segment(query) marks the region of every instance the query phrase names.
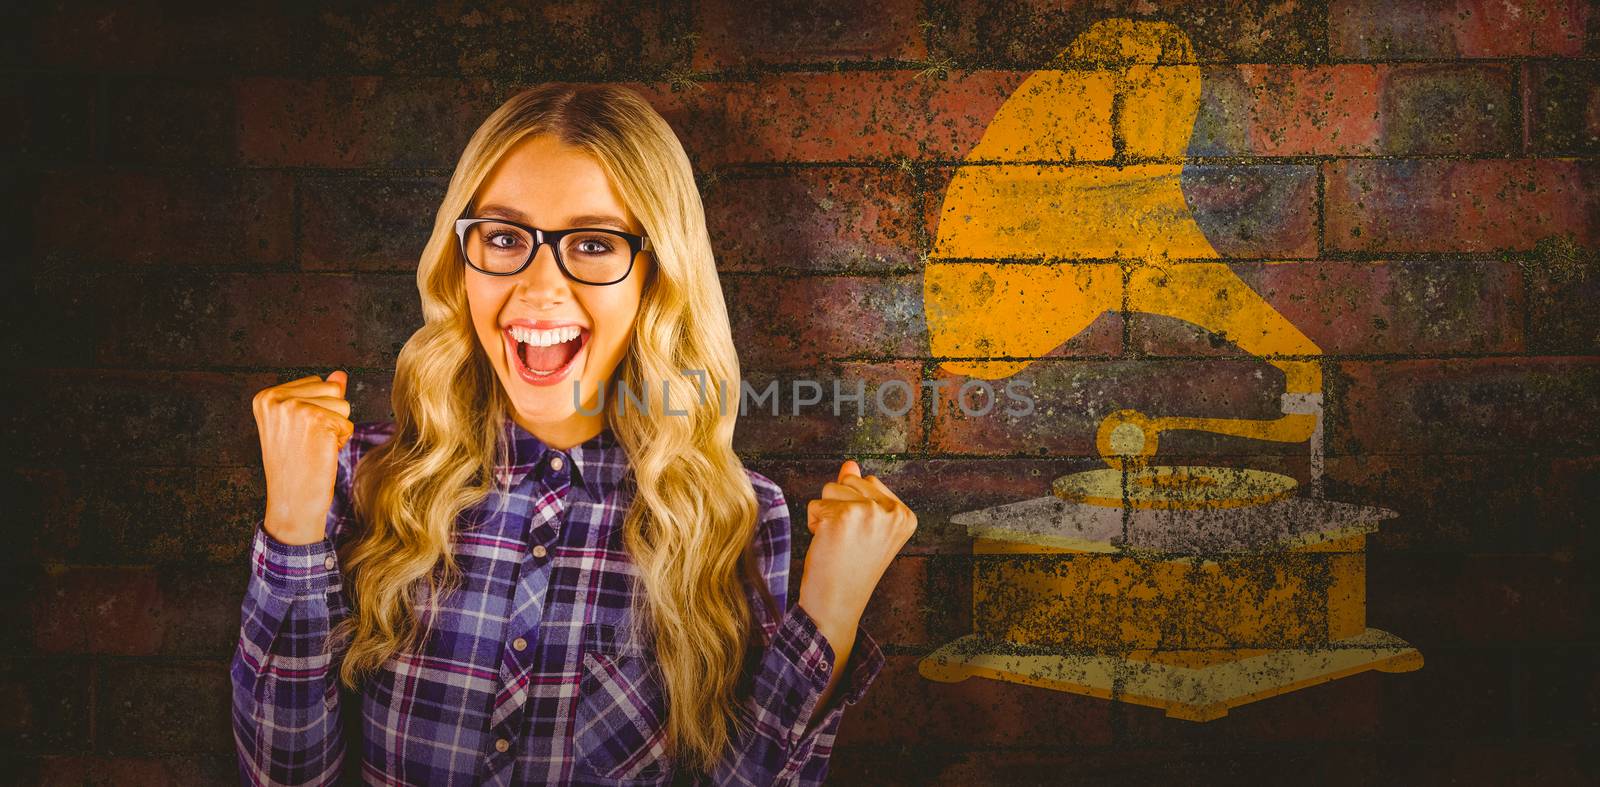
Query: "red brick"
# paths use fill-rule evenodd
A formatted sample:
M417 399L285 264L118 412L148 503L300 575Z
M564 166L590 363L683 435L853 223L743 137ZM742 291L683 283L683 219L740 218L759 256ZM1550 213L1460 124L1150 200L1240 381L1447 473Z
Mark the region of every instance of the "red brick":
M1388 67L1383 71L1380 152L1393 155L1487 154L1506 155L1520 148L1520 127L1512 87L1511 67L1497 64L1419 64Z
M250 46L243 58L259 72L344 72L404 74L568 75L597 79L661 70L682 56L681 32L688 24L685 9L675 4L564 3L514 4L487 8L401 3L386 3L334 8L286 6L262 13L270 31L246 31Z
M1367 560L1367 625L1388 631L1413 643L1428 660L1431 648L1461 645L1506 645L1512 643L1575 643L1594 639L1592 576L1595 569L1594 556L1485 554L1463 555L1438 552L1389 552L1369 550Z
M944 79L921 79L928 94L926 116L920 125L927 138L926 156L958 160L965 158L977 144L1000 108L1033 72L1026 71L962 70L950 72ZM1074 156L1076 160L1107 160L1113 154L1109 110L1106 106L1106 115L1087 124L1080 139L1072 140Z
M252 397L260 389L299 377L294 375L89 369L85 370L28 370L15 375L15 382L27 395L18 397L19 406L6 411L0 438L0 449L15 461L91 465L90 472L104 472L104 465L188 465L209 466L248 465L260 462L259 440L251 406Z
M157 274L130 280L105 277L103 313L97 355L102 364L117 366L291 366L391 365L403 341L420 325L419 305L412 276L361 276L271 273L200 276Z
M695 5L694 70L710 70L770 64L889 59L920 59L927 55L919 23L923 4L914 0L899 0L870 4L834 0L753 4L736 0L706 0Z
M1328 497L1345 502L1383 507L1397 512L1400 517L1379 523L1379 530L1368 537L1368 549L1397 550L1445 550L1466 552L1549 553L1582 549L1592 510L1578 510L1583 493L1569 486L1582 478L1581 460L1550 460L1534 455L1514 458L1494 453L1484 454L1426 456L1379 454L1327 457Z
M69 516L72 528L85 534L82 553L88 561L194 565L207 563L244 564L255 523L264 513L266 490L258 446L251 466L210 468L149 468L129 467L83 479ZM255 442L253 421L251 437Z
M445 179L337 178L309 178L301 183L301 266L307 269L343 271L416 271L433 226L433 219L447 186Z
M7 710L0 722L0 734L5 737L9 754L19 751L34 752L82 751L90 745L91 691L91 664L80 660L45 660L19 659L0 662L0 698ZM8 777L18 775L8 766Z
M741 380L748 383L753 392L746 402L735 436L735 449L741 453L763 453L776 454L825 451L839 453L840 463L851 454L900 453L920 444L922 439L921 416L917 409L902 415L877 410L874 399L877 390L894 379L914 388L919 380L921 364L913 362L864 364L849 363L791 372L742 369ZM796 381L813 380L821 386L821 400L816 404L796 407ZM777 384L777 415L773 415L771 398L758 405L757 400L775 380ZM864 400L858 405L845 399L853 394L859 380ZM835 380L840 391L839 414L835 416L833 395ZM807 386L802 386L798 396L809 397L815 393ZM737 396L732 380L728 385L729 397Z
M617 6L600 3L566 3L500 8L492 10L399 3L368 4L350 9L278 4L246 8L191 8L176 14L156 3L118 4L72 2L45 9L22 34L32 47L14 47L31 66L110 71L154 72L468 74L559 74L600 78L659 70L682 56L681 31L688 26L685 9L676 4ZM508 32L551 31L549 35L508 35Z
M1593 305L1600 302L1600 250L1579 247L1569 235L1548 237L1536 243L1532 252L1519 262L1523 269L1528 303L1528 346L1539 353L1583 355L1600 353L1600 312Z
M1280 413L1276 405L1283 378L1263 361L1219 359L1082 360L1052 359L1037 363L1005 380L989 381L999 395L996 407L984 416L967 416L945 395L931 436L934 450L957 454L981 454L1096 457L1095 436L1101 420L1115 410L1129 408L1151 415L1213 417L1269 418ZM1160 451L1220 456L1269 451L1280 445L1193 432L1174 432L1163 436ZM1016 387L1028 380L1030 387L1012 389L1015 394L1033 398L1035 408L1031 414L1009 417L1004 411L1024 409L1024 405L1010 403L1004 392L1008 380ZM955 392L971 378L939 372L938 379L949 379L946 392ZM970 391L969 409L981 409L982 393ZM1290 444L1280 444L1283 451L1291 451Z
M1516 692L1527 700L1521 720L1533 737L1562 740L1579 740L1600 724L1600 673L1592 666L1600 662L1600 649L1591 644L1567 647L1527 648L1518 652L1522 668L1517 676Z
M916 266L920 249L920 204L913 176L900 171L853 168L808 168L790 171L761 170L722 178L711 184L704 196L708 227L720 270L752 270L795 269L811 271L878 270Z
M733 136L730 126L727 97L730 83L694 81L687 78L676 81L654 82L633 81L620 84L640 94L669 124L685 150L695 171L702 174L720 164Z
M830 162L880 160L901 156L913 157L920 153L919 130L926 126L926 95L913 71L868 71L864 72L768 74L752 82L728 83L725 96L729 139L716 150L701 150L696 166L726 163L763 162Z
M293 257L293 181L284 173L257 171L167 172L84 169L43 174L33 217L37 246L45 257L61 265L114 268L126 264L145 266L227 266L284 264Z
M1600 434L1577 427L1600 416L1600 364L1593 359L1512 358L1339 361L1329 411L1329 452L1339 454L1377 454L1424 455L1461 453L1488 454L1509 458L1521 453L1594 453Z
M233 752L229 705L230 686L226 661L106 663L98 670L96 700L97 749L110 754L219 753Z
M190 658L207 657L226 659L233 653L239 637L240 609L250 571L244 558L222 566L202 565L157 568L162 573L159 582L162 603L148 624L161 632L160 652L169 656ZM254 531L246 530L238 534L247 544Z
M1189 215L1201 229L1218 255L1227 258L1311 258L1317 255L1317 232L1316 177L1314 168L1297 165L1197 165L1184 167L1180 176L1174 178L1173 188L1180 189L1190 209ZM928 238L936 246L946 193L954 170L940 167L927 172L924 202Z
M1059 475L1099 466L1099 459L952 459L937 456L907 460L859 458L865 473L878 475L918 516L918 530L902 549L902 554L935 555L970 555L971 541L964 526L951 525L948 520L955 514L1049 494L1051 482ZM801 505L819 495L823 483L832 480L839 463L832 460L803 460L761 461L761 470L786 490L790 503ZM963 599L970 606L970 594Z
M1327 18L1321 8L1289 0L1257 0L1226 4L1163 0L1148 2L1124 0L1023 0L1006 3L988 3L981 0L960 0L933 5L932 47L947 51L962 63L1033 69L1050 60L1090 25L1110 17L1167 22L1177 26L1192 43L1192 62L1301 62L1324 59Z
M1600 64L1593 60L1580 61L1529 62L1522 65L1523 108L1527 118L1527 151L1544 155L1592 156L1600 152L1600 114L1595 108L1600 105Z
M235 756L197 754L148 757L110 757L75 755L44 757L33 763L39 774L37 783L51 785L180 785L224 784L238 779L238 766Z
M781 369L810 368L820 360L854 357L906 357L925 352L920 282L907 276L881 277L812 276L786 277L755 275L723 278L722 283L742 364L752 368Z
M1381 767L1382 781L1397 783L1581 785L1595 781L1593 744L1533 740L1503 737L1495 740L1471 740L1418 743L1397 742L1382 749Z
M147 655L156 652L160 645L161 631L146 625L152 608L161 604L157 573L149 567L80 566L47 568L33 603L32 617L34 624L32 638L39 652L51 654L98 654Z
M1562 544L1572 543L1578 553L1593 554L1600 551L1600 524L1593 515L1600 507L1600 457L1577 458L1560 458L1552 461L1549 475L1542 486L1536 511L1543 527L1555 528L1562 536Z
M839 732L839 746L875 745L882 746L913 743L970 746L1095 746L1110 744L1109 704L1106 700L1001 681L973 677L956 683L934 682L918 673L918 655L889 655L884 669L858 705L849 710Z
M1178 783L1299 783L1310 773L1330 784L1385 784L1387 772L1379 764L1379 747L1367 742L1331 743L1314 746L1269 746L1228 741L1220 732L1204 746L1114 746L1099 748L970 748L947 745L883 747L879 746L852 746L835 750L829 785L975 785L1059 784L1076 774L1091 774L1095 784L1134 785ZM1160 714L1159 710L1114 704L1114 712ZM1228 727L1225 719L1199 725L1214 732ZM1165 723L1175 726L1196 726L1193 722L1171 719Z
M1133 747L1174 745L1200 747L1222 744L1245 745L1254 743L1324 745L1353 740L1368 740L1376 738L1384 715L1384 695L1392 681L1405 679L1378 672L1365 672L1269 697L1229 709L1226 716L1206 723L1196 723L1168 718L1161 711L1130 705L1122 706L1119 742Z
M111 160L144 163L229 165L237 160L235 91L227 80L206 76L198 78L157 78L139 77L109 80L107 110L107 148Z
M927 557L901 555L894 559L879 580L860 623L879 643L912 646L935 644L929 642L927 621L930 610L927 589Z
M213 70L230 68L238 63L239 47L235 32L250 19L224 7L190 9L188 13L168 13L158 4L120 4L113 7L103 3L75 2L58 4L40 12L29 30L19 31L32 45L30 55L36 66L96 70L158 71L190 69Z
M236 81L240 156L248 166L346 168L373 167L452 167L470 135L497 106L492 86L485 81L441 78L330 77L311 79L279 77L246 77Z
M1541 159L1456 161L1444 160L1347 160L1330 162L1325 169L1326 245L1331 250L1377 252L1476 252L1531 249L1538 241L1551 235L1572 234L1579 246L1600 242L1600 196L1591 185L1597 178L1593 162Z
M1183 167L1179 186L1195 221L1220 256L1230 258L1243 257L1309 258L1317 256L1317 237L1316 176L1314 168L1300 165L1195 165Z
M1327 155L1361 155L1377 151L1380 131L1379 83L1387 68L1372 65L1290 66L1279 64L1242 64L1203 68L1202 94L1211 101L1200 109L1200 124L1215 123L1214 130L1205 125L1197 127L1196 136L1218 143L1197 151L1191 144L1190 153L1270 156ZM1215 138L1237 135L1237 140Z
M1383 59L1482 58L1533 56L1576 56L1594 52L1592 39L1586 42L1586 32L1593 10L1584 0L1450 0L1333 0L1328 7L1329 54L1336 59Z
M1229 268L1276 311L1329 355L1392 353L1415 354L1478 352L1517 352L1523 349L1522 281L1519 268L1511 262L1433 262L1415 261L1362 263L1330 261L1300 262L1248 262L1230 263ZM1131 343L1143 353L1161 355L1188 355L1207 348L1215 334L1201 326L1160 315L1137 313L1132 315ZM1220 352L1234 357L1245 354L1231 341Z
M1390 627L1374 624L1411 642L1422 654L1424 665L1416 671L1392 674L1374 673L1381 682L1382 723L1377 731L1380 739L1502 741L1514 732L1513 681L1516 668L1513 653L1504 647L1464 648L1430 644L1423 631L1402 626ZM1380 600L1374 598L1368 616L1387 616ZM1493 618L1501 612L1493 604L1477 613Z

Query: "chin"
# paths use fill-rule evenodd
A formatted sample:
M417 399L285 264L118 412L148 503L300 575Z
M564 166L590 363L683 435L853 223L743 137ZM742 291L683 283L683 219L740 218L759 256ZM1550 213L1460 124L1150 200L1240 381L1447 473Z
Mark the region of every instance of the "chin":
M531 422L560 422L580 414L573 401L572 381L568 380L546 387L529 386L518 379L507 379L502 376L502 385L513 408L525 420ZM594 388L588 381L584 381L580 390L590 392Z

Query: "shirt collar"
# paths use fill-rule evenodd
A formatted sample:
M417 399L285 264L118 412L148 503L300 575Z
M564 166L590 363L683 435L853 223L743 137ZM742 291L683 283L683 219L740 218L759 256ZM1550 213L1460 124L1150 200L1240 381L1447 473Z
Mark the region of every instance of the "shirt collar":
M509 460L496 465L496 471L509 487L519 483L531 472L537 471L542 477L553 480L571 472L572 482L592 492L596 500L602 500L619 485L627 469L626 455L619 440L607 424L593 437L567 449L553 449L520 425L507 415L502 426L502 436L508 447ZM562 470L553 470L551 459L558 456L562 458Z

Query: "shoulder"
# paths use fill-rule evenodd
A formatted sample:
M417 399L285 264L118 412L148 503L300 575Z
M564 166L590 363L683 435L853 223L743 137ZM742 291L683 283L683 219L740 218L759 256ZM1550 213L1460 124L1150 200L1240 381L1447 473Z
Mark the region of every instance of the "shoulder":
M355 471L361 459L374 448L387 442L394 434L396 427L392 421L366 421L356 423L350 438L339 451L335 492L335 505L348 508L350 490L353 485Z
M765 640L770 641L777 633L787 603L792 543L791 522L786 499L779 485L761 473L745 468L757 500L757 521L749 548L755 556L757 567L765 584L766 593L778 607L774 610L769 609L759 595L752 591L751 603L754 609L761 610Z
M790 518L787 502L782 490L778 485L766 476L746 468L746 472L752 484L757 501L757 521L753 538L755 551L762 560L764 569L769 573L780 567L786 567L792 540Z
M755 492L761 521L766 521L780 514L787 515L787 502L780 486L765 475L745 467L745 472L749 479Z

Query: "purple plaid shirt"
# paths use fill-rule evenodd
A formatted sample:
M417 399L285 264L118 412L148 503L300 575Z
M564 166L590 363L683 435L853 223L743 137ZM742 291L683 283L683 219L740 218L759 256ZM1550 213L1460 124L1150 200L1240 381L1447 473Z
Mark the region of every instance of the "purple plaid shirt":
M231 666L235 738L243 781L252 784L322 784L357 778L371 783L420 785L515 784L821 784L845 705L855 705L885 663L878 644L859 626L849 665L817 725L806 724L832 674L834 651L802 607L787 605L791 522L781 488L748 469L760 506L756 553L769 589L786 614L773 621L753 588L748 593L768 644L751 651L741 710L754 732L737 741L709 774L682 772L664 752L665 696L650 646L628 643L623 635L635 569L621 545L621 525L630 497L624 451L609 430L567 450L553 450L508 418L504 427L513 452L510 463L496 468L508 490L461 514L453 550L463 574L459 590L443 599L421 653L397 655L352 694L337 684L337 654L323 652L329 628L350 611L335 547L353 534L350 480L363 453L393 436L392 422L361 422L341 453L325 540L306 546L282 545L257 526L239 643Z

